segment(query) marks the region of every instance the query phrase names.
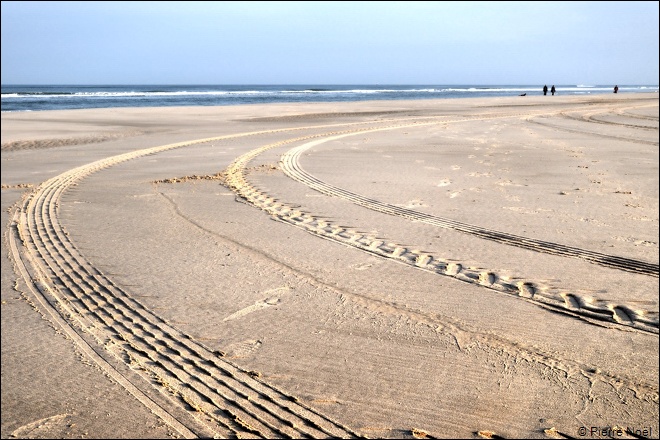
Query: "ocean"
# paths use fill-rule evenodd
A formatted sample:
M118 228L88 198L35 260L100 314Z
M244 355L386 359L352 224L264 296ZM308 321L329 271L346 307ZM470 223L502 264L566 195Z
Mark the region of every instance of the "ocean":
M351 101L456 98L517 96L525 93L529 96L542 94L543 85L518 85L496 86L468 85L166 85L88 85L82 86L60 85L45 86L25 85L1 85L1 112L127 107L200 106L218 106L252 104L310 102L346 102ZM558 85L556 95L580 95L613 93L614 85ZM619 85L619 93L658 92L658 85Z

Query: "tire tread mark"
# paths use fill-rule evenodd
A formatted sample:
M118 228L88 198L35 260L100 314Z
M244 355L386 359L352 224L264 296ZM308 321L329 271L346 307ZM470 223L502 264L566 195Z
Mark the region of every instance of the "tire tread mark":
M323 437L354 438L361 436L245 371L216 355L150 312L88 263L71 242L58 221L59 200L63 192L91 173L130 159L170 149L210 141L205 139L142 150L116 156L68 171L41 184L17 209L18 234L24 248L16 251L17 259L30 262L34 277L23 275L29 285L49 287L50 295L41 294L60 314L71 331L91 334L98 343L152 382L158 377L162 388L167 383L166 391L175 393L175 400L216 435L226 436L231 433L242 437L289 438ZM190 432L182 425L171 422L182 433ZM233 138L240 135L229 135L209 140Z
M512 284L501 278L495 273L466 267L460 263L426 254L396 244L382 245L387 241L374 238L370 239L360 232L345 231L348 237L330 233L340 227L331 221L307 213L303 222L298 214L292 215L298 208L291 207L282 202L270 203L274 198L259 190L247 181L246 170L247 164L260 154L270 149L290 143L306 140L312 137L299 137L263 146L238 157L226 170L228 187L249 203L278 219L325 238L360 249L382 257L396 260L423 270L453 277L459 280L516 296L541 306L582 318L589 322L605 322L622 327L655 334L659 334L658 313L653 311L644 311L628 315L629 319L622 319L617 314L626 304L613 305L607 301L595 300L583 306L581 299L573 302L566 300L567 296L571 298L579 298L576 294L565 292L561 289L551 288L543 288L530 280ZM361 203L373 204L388 212L402 212L407 216L415 213L375 201L338 188L336 192ZM310 142L288 151L300 153L304 149L328 140L350 135L350 133L329 132L325 134L326 140ZM282 162L287 170L300 170L295 154L285 155ZM543 242L501 233L495 233L523 244L532 243L541 248L538 244ZM575 252L586 254L593 260L597 254L575 248ZM454 226L459 226L463 229L472 230L470 226L451 221L447 221ZM314 184L321 181L309 175L309 180ZM419 217L426 220L433 217L424 214ZM607 256L603 261L609 261L618 257ZM400 127L381 127L373 131ZM395 254L392 249L400 248ZM646 274L643 269L637 272ZM633 260L635 264L644 263ZM657 275L657 264L654 271Z
M583 134L601 137L603 138L619 140L628 142L645 144L650 145L657 146L660 144L656 141L649 141L641 139L631 138L618 136L608 135L600 133L583 131L584 130L573 129L539 121L530 117L528 121L535 124L552 128L558 130L574 133ZM566 118L571 119L570 117L566 116Z
M318 142L311 142L291 149L281 157L281 168L289 177L306 185L315 190L327 195L339 197L376 211L405 218L472 235L500 243L534 251L580 259L603 266L640 274L658 277L659 271L659 265L638 260L610 255L546 241L524 237L492 230L428 214L378 201L346 190L324 182L306 172L300 165L299 160L302 153L313 146L318 145Z

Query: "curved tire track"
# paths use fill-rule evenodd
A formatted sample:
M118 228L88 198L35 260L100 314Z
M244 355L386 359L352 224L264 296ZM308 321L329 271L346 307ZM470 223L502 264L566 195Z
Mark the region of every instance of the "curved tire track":
M281 166L285 174L315 190L327 195L342 198L357 204L379 212L402 217L436 226L461 232L500 243L539 252L580 259L603 266L636 273L658 277L659 273L659 265L652 263L591 251L561 244L514 235L472 225L393 205L363 196L324 182L305 171L299 163L301 154L312 147L324 142L340 137L336 136L319 142L311 142L294 148L286 152L281 159Z
M593 123L616 126L652 131L657 131L658 127L619 122L601 120L595 117L596 115L600 115L608 113L607 111L602 111L600 112L594 112L578 116L570 115L566 113L562 113L562 116L566 118L583 122ZM633 117L628 115L622 110L621 112L615 113L621 116ZM633 107L631 108L637 108L652 107L648 104L647 106ZM644 119L646 118L635 117L637 119ZM652 120L649 117L645 119Z
M296 399L222 358L223 354L211 351L148 310L90 264L76 248L58 221L59 201L62 193L90 174L110 166L141 156L208 141L262 133L257 132L186 142L142 150L105 159L66 172L43 183L22 201L15 212L12 230L12 255L26 282L41 304L47 305L68 334L84 334L92 337L98 344L92 350L111 353L147 381L139 384L127 384L122 375L107 364L103 368L165 421L184 436L235 436L253 438L356 438L361 436L300 402ZM198 421L194 426L173 416L173 412L146 398L137 388L156 387L174 403L178 413L185 412ZM98 362L103 362L87 348L85 352ZM83 338L77 337L73 340L84 348Z
M623 141L657 146L660 144L656 141L652 141L641 139L626 137L610 135L595 132L580 130L573 128L563 127L559 125L539 121L532 116L527 119L529 122L554 129L568 132L600 137L610 139L620 140ZM564 118L585 122L596 123L596 121L585 120L584 118L576 118L561 112L561 114ZM601 121L597 123L608 124L610 123ZM617 124L609 124L613 125Z
M281 163L286 172L301 178L303 182L328 194L343 197L376 210L417 220L437 221L440 226L453 228L469 226L464 232L475 234L485 231L482 238L494 239L507 244L513 243L537 251L546 249L560 255L593 260L598 254L576 248L572 249L561 245L511 236L433 217L378 202L326 184L304 172L299 166L296 159L303 150L320 143L366 131L379 131L407 127L411 125L400 125L342 132L335 132L289 139L255 149L237 158L226 170L227 184L231 189L248 202L278 219L325 238L386 258L392 259L414 267L520 297L543 307L582 318L591 322L605 322L650 333L658 334L658 313L623 304L615 304L609 301L591 299L557 288L541 287L530 281L509 281L488 270L469 268L458 262L421 252L387 240L369 236L349 229L321 217L306 213L300 209L281 202L255 187L247 181L247 164L262 153L273 148L314 138L323 138L294 148L289 155L285 154ZM603 255L600 261L606 266L657 277L657 265ZM411 215L421 214L417 218Z

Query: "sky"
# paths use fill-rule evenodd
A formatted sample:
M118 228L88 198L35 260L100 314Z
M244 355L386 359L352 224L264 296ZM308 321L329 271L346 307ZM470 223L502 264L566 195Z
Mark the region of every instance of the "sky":
M277 84L524 85L541 83L571 85L659 85L659 2L613 1L528 2L312 1L167 2L1 1L1 84L67 85L136 84Z

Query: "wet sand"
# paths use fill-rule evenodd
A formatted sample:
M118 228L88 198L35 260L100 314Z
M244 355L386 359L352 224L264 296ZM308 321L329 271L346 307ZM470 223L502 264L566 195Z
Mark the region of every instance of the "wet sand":
M577 438L594 427L628 427L646 437L658 438L658 94L601 95L212 107L104 109L2 114L2 438L149 438L178 437Z

